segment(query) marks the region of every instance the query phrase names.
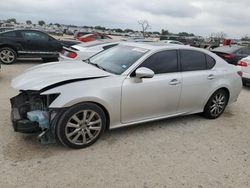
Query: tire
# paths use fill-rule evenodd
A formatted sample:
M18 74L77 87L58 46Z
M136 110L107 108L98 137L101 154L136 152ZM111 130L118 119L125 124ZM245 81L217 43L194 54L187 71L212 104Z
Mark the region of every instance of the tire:
M219 117L224 111L227 105L229 97L227 92L223 89L219 89L211 96L206 105L204 109L203 116L204 116L209 119L215 119Z
M95 143L100 137L103 133L105 129L106 125L106 117L104 112L98 105L91 103L82 103L77 105L73 106L64 112L59 119L58 123L56 127L56 136L60 143L71 148L77 149L81 149L89 146Z
M11 48L7 47L4 47L0 49L0 61L4 64L11 64L15 63L17 58L17 54L16 51Z

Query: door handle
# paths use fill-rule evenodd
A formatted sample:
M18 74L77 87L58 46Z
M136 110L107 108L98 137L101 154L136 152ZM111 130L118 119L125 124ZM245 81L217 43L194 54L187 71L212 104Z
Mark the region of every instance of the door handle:
M211 80L215 79L215 75L213 74L209 74L211 75L208 75L207 79L210 80Z
M178 79L173 79L168 83L171 85L177 85L181 83Z

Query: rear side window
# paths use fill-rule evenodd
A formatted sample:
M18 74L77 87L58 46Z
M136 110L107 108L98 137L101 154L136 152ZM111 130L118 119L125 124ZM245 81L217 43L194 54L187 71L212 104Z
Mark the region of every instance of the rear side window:
M181 50L181 61L182 71L193 71L202 70L206 70L207 66L206 65L206 61L205 54L202 53L197 51L187 50Z
M211 69L215 66L216 62L215 59L208 55L206 55L207 67L207 69Z
M16 32L4 32L6 33L2 33L1 36L6 37L16 37L16 35L17 37Z
M144 61L139 67L145 67L150 69L153 70L155 74L169 73L178 71L178 67L177 52L176 50L169 50L167 51L157 52Z

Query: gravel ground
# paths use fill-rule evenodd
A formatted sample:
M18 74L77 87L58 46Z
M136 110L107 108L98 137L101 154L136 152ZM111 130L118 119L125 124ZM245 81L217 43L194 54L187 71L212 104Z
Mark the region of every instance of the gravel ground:
M13 132L9 118L10 114L9 98L18 93L10 87L10 80L24 70L41 62L24 61L8 66L2 66L0 73L0 163L0 187L6 188L11 187L92 187L141 187L145 188L156 187L178 187L215 188L220 187L245 188L250 187L250 110L250 88L243 89L237 103L228 107L222 117L216 120L207 120L197 115L176 118L119 129L107 132L97 143L88 148L80 150L71 150L58 144L40 145L33 136Z

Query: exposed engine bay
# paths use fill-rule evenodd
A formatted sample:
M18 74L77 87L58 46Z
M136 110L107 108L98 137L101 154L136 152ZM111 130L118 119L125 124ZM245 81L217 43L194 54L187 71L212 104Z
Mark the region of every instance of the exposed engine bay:
M58 95L59 94L49 95L40 95L40 93L36 91L21 91L18 95L10 99L12 109L11 114L11 118L14 130L17 132L26 133L38 133L39 140L43 143L54 142L53 126L51 126L53 117L55 117L55 113L53 109L49 109L49 106Z

